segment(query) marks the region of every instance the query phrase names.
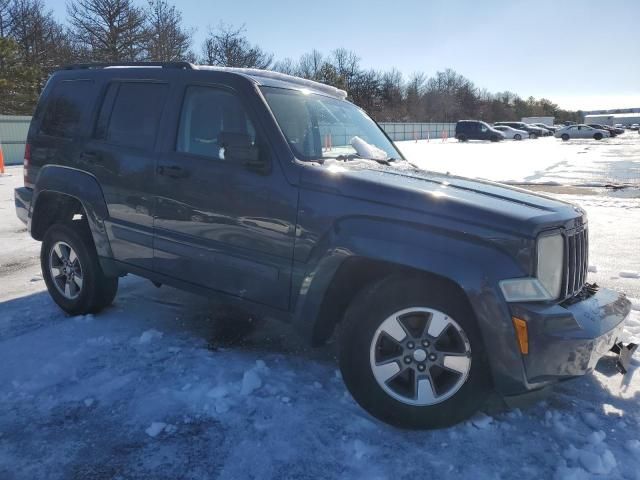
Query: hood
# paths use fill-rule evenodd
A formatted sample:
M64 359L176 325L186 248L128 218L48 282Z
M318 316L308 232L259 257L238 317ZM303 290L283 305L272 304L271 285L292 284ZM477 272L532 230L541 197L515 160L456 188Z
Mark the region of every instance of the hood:
M521 236L534 237L541 231L557 227L572 228L587 221L585 212L575 205L518 188L488 181L472 179L417 169L405 161L398 161L386 166L370 161L327 161L322 165L310 164L303 174L302 187L317 188L347 197L351 197L397 207L488 229Z

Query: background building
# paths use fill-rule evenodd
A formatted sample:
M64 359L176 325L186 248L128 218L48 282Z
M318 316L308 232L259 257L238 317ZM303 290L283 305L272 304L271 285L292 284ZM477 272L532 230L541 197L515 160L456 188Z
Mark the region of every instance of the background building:
M543 125L553 126L555 122L555 117L551 116L535 116L533 117L522 117L521 122L529 124L538 123L545 124Z
M593 114L584 115L584 124L599 124L610 125L621 124L627 126L636 123L640 123L640 112L633 113L615 113Z
M22 164L24 155L24 149L31 116L0 115L0 144L2 147L5 163L9 165Z

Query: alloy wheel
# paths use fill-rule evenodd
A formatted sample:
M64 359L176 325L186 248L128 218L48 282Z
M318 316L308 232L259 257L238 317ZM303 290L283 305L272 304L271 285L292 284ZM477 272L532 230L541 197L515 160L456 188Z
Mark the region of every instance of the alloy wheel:
M471 366L471 352L469 340L460 325L452 318L446 314L437 310L420 307L412 307L394 313L384 320L374 334L370 348L370 364L374 377L381 388L390 396L403 403L416 406L428 406L443 402L458 392L468 377Z
M73 248L67 242L58 241L52 247L49 254L49 267L51 278L57 290L68 300L75 300L81 294L83 283L83 273L81 264L77 255Z

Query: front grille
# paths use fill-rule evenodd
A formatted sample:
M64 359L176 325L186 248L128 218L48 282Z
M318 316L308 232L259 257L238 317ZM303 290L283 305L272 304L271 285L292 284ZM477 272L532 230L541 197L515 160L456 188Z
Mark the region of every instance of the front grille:
M582 225L571 230L565 231L565 253L566 251L564 270L563 297L568 298L578 294L582 289L586 281L588 270L588 231L586 225Z

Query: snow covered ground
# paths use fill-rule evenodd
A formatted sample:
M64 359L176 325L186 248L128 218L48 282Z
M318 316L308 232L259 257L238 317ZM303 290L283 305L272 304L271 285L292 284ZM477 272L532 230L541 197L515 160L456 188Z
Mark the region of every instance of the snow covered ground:
M338 374L332 345L316 350L303 348L286 326L267 321L241 345L232 347L214 335L215 309L205 299L167 287L156 289L147 281L130 276L123 279L114 306L98 316L66 317L50 300L39 272L38 243L31 240L13 212L12 189L22 181L20 168L12 168L0 180L0 466L0 479L205 479L425 478L524 479L640 479L640 358L636 357L626 378L616 374L611 358L604 359L594 374L557 386L546 400L520 410L486 412L461 425L441 431L411 432L397 430L373 420L350 398ZM607 178L639 177L640 141L623 137L620 141L565 144L553 139L497 144L404 144L401 148L427 168L502 180L595 184ZM562 195L582 205L588 211L591 237L591 280L634 296L634 308L627 329L629 340L640 341L640 195L633 188L614 193L596 188L584 189L589 195Z

